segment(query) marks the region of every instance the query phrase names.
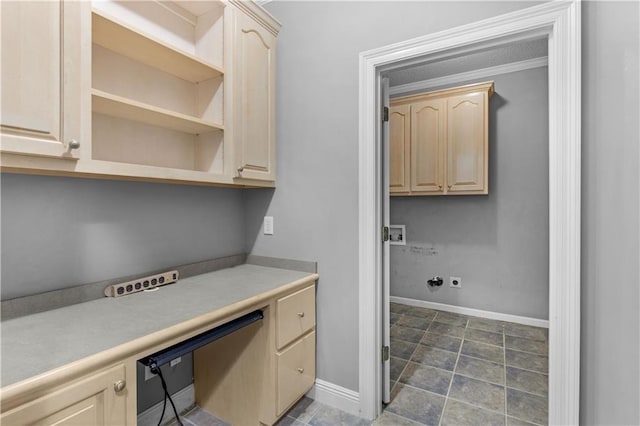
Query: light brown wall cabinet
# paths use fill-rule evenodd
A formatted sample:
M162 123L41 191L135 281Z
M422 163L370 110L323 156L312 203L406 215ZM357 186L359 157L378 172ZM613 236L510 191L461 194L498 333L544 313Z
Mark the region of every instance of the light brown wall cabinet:
M493 81L393 99L390 103L390 195L453 195L488 194L488 135L489 99L493 93Z
M66 160L72 168L81 151L79 143L83 138L81 117L81 82L80 73L83 48L80 35L80 5L74 2L12 2L1 2L2 84L1 117L2 151L8 157L20 154Z
M235 16L234 41L235 69L234 97L243 101L234 103L233 115L235 124L234 133L237 177L274 181L275 177L275 82L276 33L271 27L262 25L245 13L237 12Z
M6 171L237 186L275 186L275 46L280 24L259 6L251 2L210 0L198 2L67 2L11 2L2 4L3 35L2 79L3 89L2 146L2 170Z

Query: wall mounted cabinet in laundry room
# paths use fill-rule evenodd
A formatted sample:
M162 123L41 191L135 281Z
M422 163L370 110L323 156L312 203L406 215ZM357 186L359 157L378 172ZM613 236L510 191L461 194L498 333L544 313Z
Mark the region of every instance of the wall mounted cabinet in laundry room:
M390 105L389 129L390 137L390 173L389 178L390 192L391 196L488 194L489 100L494 91L493 81L391 99Z

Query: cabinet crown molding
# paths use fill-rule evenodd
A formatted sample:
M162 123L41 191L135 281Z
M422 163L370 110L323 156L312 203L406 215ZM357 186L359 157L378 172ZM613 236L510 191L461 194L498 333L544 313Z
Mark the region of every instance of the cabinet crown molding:
M488 81L486 82L476 83L443 89L439 90L399 97L392 98L389 103L392 105L396 105L413 102L417 100L422 100L445 97L461 94L466 94L475 91L488 92L489 99L494 93L494 81Z
M277 36L282 25L279 21L258 4L253 1L235 0L226 0L226 2L241 10L263 26L275 36Z

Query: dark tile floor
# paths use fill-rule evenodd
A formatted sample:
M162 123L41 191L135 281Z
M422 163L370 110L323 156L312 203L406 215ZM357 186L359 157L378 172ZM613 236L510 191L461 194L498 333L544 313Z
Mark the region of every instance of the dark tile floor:
M454 425L506 425L547 424L548 366L548 337L546 329L498 321L391 303L391 363L392 399L384 411L414 422L405 424Z
M391 376L392 384L391 401L385 408L381 416L373 423L305 397L278 422L276 426L355 426L376 425L380 426L439 425L547 425L548 365L548 338L546 329L391 303ZM199 408L185 416L185 426L222 426L224 423Z

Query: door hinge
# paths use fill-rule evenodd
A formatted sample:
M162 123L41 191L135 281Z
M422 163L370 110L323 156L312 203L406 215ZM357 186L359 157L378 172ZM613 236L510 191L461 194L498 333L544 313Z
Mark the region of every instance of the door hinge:
M383 115L382 119L384 122L388 122L389 120L389 108L385 106L383 108Z
M382 362L385 362L389 360L390 356L390 350L389 346L383 346L382 349Z
M383 226L382 231L382 241L384 242L389 241L389 234L390 232L389 227L385 226Z

